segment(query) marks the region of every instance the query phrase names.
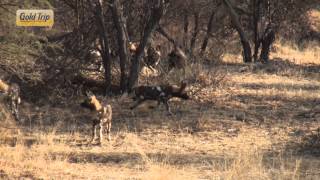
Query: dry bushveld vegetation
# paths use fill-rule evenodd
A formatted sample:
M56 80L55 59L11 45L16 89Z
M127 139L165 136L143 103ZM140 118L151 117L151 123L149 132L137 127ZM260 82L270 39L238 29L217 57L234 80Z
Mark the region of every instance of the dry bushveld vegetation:
M0 79L17 82L21 89L20 123L14 120L7 105L6 97L0 94L0 179L164 179L236 179L320 179L320 47L319 42L320 22L319 2L313 0L307 1L273 0L271 4L278 30L275 41L272 47L268 63L244 63L238 33L224 9L226 2L232 2L241 16L240 20L244 30L249 33L252 23L246 12L250 7L245 3L257 1L215 0L194 1L190 0L174 0L170 6L162 5L154 15L161 16L151 18L153 4L168 2L160 0L141 1L137 0L113 1L123 5L123 8L106 10L106 14L92 13L101 1L91 0L37 0L16 1L0 0ZM116 37L115 23L117 14L107 14L119 11L120 16L127 16L128 32L134 42L146 36L144 26L148 27L158 23L158 27L150 31L151 42L161 46L162 59L155 70L144 68L135 80L141 85L178 84L185 79L188 83L187 90L190 100L170 99L170 106L174 115L168 116L164 105L155 108L157 102L147 102L132 111L129 107L134 103L128 94L115 93L110 96L103 96L108 84L112 85L117 84L116 90L121 89L122 73L130 71L136 56L127 63L127 68L121 67L121 59L101 57L96 63L88 57L88 53L95 48L97 38L108 35L101 44L111 41L110 49L116 51L120 41ZM92 118L88 110L81 109L80 104L85 97L84 92L88 89L92 90L100 100L111 105L113 110L111 141L104 140L101 144L91 144ZM52 29L20 28L15 27L15 11L17 7L55 9L57 21ZM166 71L167 60L166 54L179 47L176 43L184 44L181 49L189 51L190 58L184 70ZM107 82L108 73L102 73L100 65L109 61L111 80ZM204 54L198 53L204 36L209 37ZM206 31L209 17L214 11L212 32ZM105 20L108 27L96 23L96 19ZM167 33L168 38L161 34L160 24ZM158 19L157 23L148 22L149 19ZM123 73L128 76L123 81L131 80L131 75ZM104 35L98 30L106 28ZM105 3L104 8L114 8ZM253 49L253 38L249 39ZM189 49L190 39L194 43ZM63 21L66 16L72 20ZM129 10L122 14L120 10ZM89 2L97 2L94 6ZM106 64L102 69L108 69ZM188 27L182 31L184 25Z
M17 128L6 111L1 110L2 121L0 135L0 177L4 179L9 178L54 179L319 179L320 131L319 127L320 111L320 100L319 47L300 51L288 45L277 44L278 53L272 53L273 57L287 57L287 61L274 60L266 67L247 67L245 72L240 73L239 69L247 66L232 62L225 65L219 65L219 69L223 69L228 74L221 86L213 88L209 85L197 93L196 98L188 101L172 102L175 115L170 117L166 116L164 107L154 110L142 107L132 112L126 108L130 102L125 98L116 98L107 100L112 104L115 111L111 142L105 142L100 146L95 146L88 144L90 125L86 120L85 112L81 111L76 105L69 104L70 108L66 109L41 106L29 112L28 109L34 109L25 105L22 113L28 115L24 129Z

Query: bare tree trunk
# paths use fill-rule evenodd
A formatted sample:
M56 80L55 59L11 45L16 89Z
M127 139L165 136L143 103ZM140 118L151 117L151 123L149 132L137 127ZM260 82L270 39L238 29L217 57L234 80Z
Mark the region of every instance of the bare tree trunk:
M270 51L272 45L275 40L275 33L272 26L271 21L272 23L271 12L271 7L270 0L266 0L266 9L267 23L268 21L267 26L263 34L263 36L261 40L262 47L260 56L260 60L261 60L266 63L269 61L269 57Z
M84 18L83 20L84 14L83 8L84 8L83 0L76 0L75 3L75 8L74 10L76 15L77 21L77 27L76 27L79 32L78 31L80 38L79 36L79 41L77 42L79 47L83 46L84 42L84 36L82 30L83 32L82 28L84 27L82 27L84 23Z
M128 91L130 92L133 86L134 86L138 79L140 70L140 60L142 57L144 53L144 49L149 40L150 36L157 26L160 20L163 15L166 8L167 3L165 1L161 0L156 0L156 4L151 13L151 15L149 21L148 21L144 30L144 33L141 40L138 48L132 60L132 64L131 66L129 79L128 86Z
M269 61L269 57L270 49L275 39L275 34L271 26L272 25L268 25L268 26L264 33L262 40L262 47L260 56L260 60L265 63L267 63Z
M216 11L212 10L207 26L207 31L202 44L201 49L201 53L202 55L205 51L207 47L209 39L212 29L214 16L215 16L215 12Z
M235 27L240 37L241 42L243 47L243 58L245 63L252 62L251 51L251 49L250 45L249 40L246 34L242 28L242 27L239 21L239 17L232 6L229 0L223 0L223 2L225 5L230 15L232 23Z
M119 0L111 0L111 4L110 7L112 15L113 21L115 25L117 33L118 47L119 56L120 60L120 72L121 70L120 85L121 91L123 92L126 90L127 80L126 65L129 61L130 57L129 59L128 40L126 35L127 31L123 14L122 10L120 10L120 5L121 7Z
M95 15L97 20L96 22L98 27L99 33L99 38L101 46L101 50L102 54L103 64L105 71L105 77L106 91L106 95L111 93L111 58L109 50L109 46L108 42L107 33L104 23L104 18L102 5L100 1L96 0L95 3ZM92 6L90 2L91 8Z
M190 56L193 56L193 53L195 46L198 33L199 25L199 12L195 12L194 15L194 27L190 43Z
M260 11L260 0L252 0L253 2L253 18L254 34L254 42L255 46L254 49L254 53L253 58L254 56L254 62L257 62L258 60L258 54L261 42L260 43L259 27Z
M270 7L270 1L268 0L253 0L253 10L254 14L253 14L255 42L254 57L254 61L257 62L257 61L268 62L269 58L270 48L275 39L275 34L271 26ZM261 46L261 51L260 56L258 59L259 53L258 55L259 51L259 50Z
M179 55L185 59L187 59L187 55L186 54L181 48L177 42L171 37L170 36L163 28L159 26L157 29L157 32L161 34L163 36L170 42L173 44L176 51Z
M173 38L171 37L170 36L163 28L159 26L157 29L157 32L161 34L163 36L176 47L179 46Z
M189 41L187 40L188 38L189 22L188 13L186 9L184 12L185 13L184 16L184 30L183 41L183 45L186 50L188 46L187 44L188 44L187 42Z
M175 49L179 52L180 52L185 56L186 56L184 51L183 51L178 43L166 32L163 28L159 26L157 29L157 33L158 32L163 36L170 42L173 44Z
M80 7L79 2L80 4L79 0L76 0L75 4L76 2L76 7L75 11L77 19L77 28L81 27L80 26L80 14L79 10L80 12Z

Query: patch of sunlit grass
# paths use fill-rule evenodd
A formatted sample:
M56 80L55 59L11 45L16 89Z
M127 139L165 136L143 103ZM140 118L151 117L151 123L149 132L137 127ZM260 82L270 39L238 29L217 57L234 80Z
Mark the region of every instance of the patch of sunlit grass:
M275 42L273 46L275 47L276 51L277 52L271 52L270 54L270 58L271 60L275 58L277 59L281 59L288 60L296 64L309 64L311 63L316 64L320 64L320 48L319 43L315 42L312 42L304 43L303 48L299 47L297 44L290 42L283 42L279 40ZM241 53L237 54L226 53L223 57L223 62L234 63L242 63L243 59Z
M304 47L303 48L299 48L297 44L287 42L283 42L277 41L274 46L275 46L277 50L276 51L275 53L271 53L271 59L273 58L277 58L286 59L296 64L309 64L311 63L316 64L320 64L320 47L318 43L314 42L305 43Z

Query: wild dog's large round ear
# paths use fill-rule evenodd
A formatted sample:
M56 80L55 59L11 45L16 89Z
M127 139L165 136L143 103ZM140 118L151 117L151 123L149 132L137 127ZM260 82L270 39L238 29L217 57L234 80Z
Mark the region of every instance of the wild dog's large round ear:
M159 44L157 45L156 45L155 49L158 51L162 50L161 49L161 45Z
M181 82L180 91L184 91L187 85L187 80L182 80Z
M129 50L134 51L136 51L138 47L138 44L134 42L129 42Z
M181 82L181 86L185 86L183 87L187 86L188 82L187 84L187 80L182 80Z
M89 97L93 96L93 93L90 91L88 89L85 93L87 97Z

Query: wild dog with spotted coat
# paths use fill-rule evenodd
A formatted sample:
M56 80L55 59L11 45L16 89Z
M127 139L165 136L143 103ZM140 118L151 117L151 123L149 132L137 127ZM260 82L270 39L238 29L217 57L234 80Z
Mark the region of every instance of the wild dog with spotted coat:
M187 100L189 97L187 93L185 91L187 84L186 82L182 81L180 87L175 86L171 85L150 86L140 86L133 89L134 95L133 99L137 102L130 108L133 109L135 108L147 100L153 100L158 101L158 105L161 103L165 104L166 108L170 115L172 113L169 106L169 100L174 97L175 97Z
M92 138L92 142L96 141L97 140L95 139L99 139L100 144L103 139L103 133L105 129L107 132L107 140L110 141L111 139L111 134L110 136L112 121L112 109L111 105L107 104L108 105L102 105L96 97L96 96L91 93L87 93L87 99L83 102L81 104L82 107L87 108L94 112L97 118L93 119ZM98 124L100 127L100 134L99 138L98 138L97 133Z
M154 70L159 63L161 58L160 46L158 45L155 47L148 45L144 50L144 55L145 55L142 62L147 67L152 70ZM136 42L129 42L129 50L131 54L132 57L136 52L138 48L139 44Z
M159 64L161 57L160 46L156 46L156 48L154 48L151 46L147 48L147 52L146 56L145 61L146 66L150 69L152 69L157 68L155 67Z
M17 121L19 121L19 115L18 106L21 102L20 93L20 88L17 84L13 83L14 84L9 85L0 79L0 91L9 97L11 112Z
M169 71L174 68L179 69L184 69L186 65L187 60L188 60L187 56L181 49L177 47L168 54L168 69Z

